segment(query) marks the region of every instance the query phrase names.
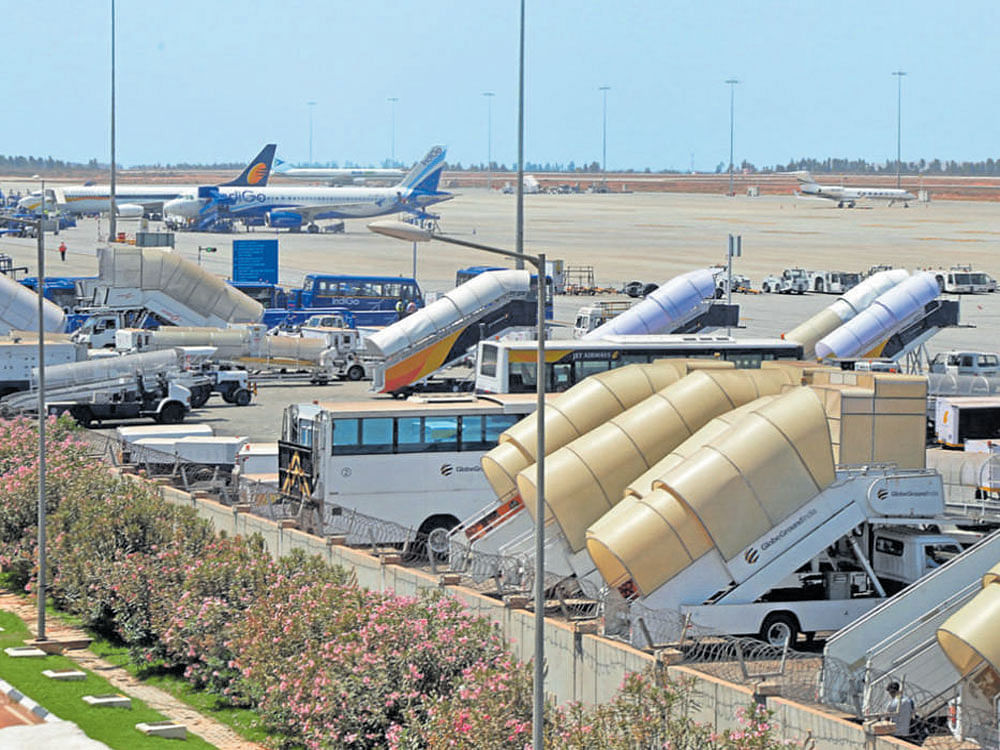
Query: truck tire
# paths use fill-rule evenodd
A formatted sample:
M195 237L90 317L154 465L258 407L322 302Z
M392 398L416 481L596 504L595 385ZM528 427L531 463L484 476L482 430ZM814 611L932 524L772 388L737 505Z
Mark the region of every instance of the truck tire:
M787 639L790 648L794 647L799 632L799 625L796 617L788 612L773 612L766 616L764 620L758 635L761 640L773 646L782 647Z
M178 402L172 401L164 405L156 417L156 421L162 424L177 424L183 421L185 414L185 408Z
M365 375L364 367L356 364L348 368L346 375L348 380L353 381L359 381L363 379Z
M200 408L207 402L211 394L211 386L197 386L191 390L191 408Z
M771 287L769 283L765 282L762 286L762 292L765 293L770 293L771 291Z
M238 406L246 406L250 404L252 397L250 391L245 388L239 388L233 393L232 397L233 403Z

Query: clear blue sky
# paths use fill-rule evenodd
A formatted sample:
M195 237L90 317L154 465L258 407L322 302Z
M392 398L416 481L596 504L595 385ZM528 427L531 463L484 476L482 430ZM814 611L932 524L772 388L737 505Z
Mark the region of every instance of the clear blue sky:
M1000 155L996 74L1000 4L986 0L816 3L804 0L634 1L529 0L527 13L526 160L582 163L601 159L601 84L608 84L607 167L688 169L709 170L729 158L729 98L725 78L740 78L736 93L736 157L762 166L804 156L839 156L880 161L896 157L896 68L909 72L903 83L903 158L977 160ZM308 100L314 100L313 160L373 164L389 157L391 112L387 97L397 97L396 156L402 162L416 161L433 143L447 144L450 162L485 162L487 149L487 103L481 92L493 90L493 158L511 165L516 159L517 51L517 0L296 0L235 2L118 0L118 156L121 163L245 161L266 141L278 142L278 157L293 163L308 159ZM0 152L79 160L108 159L109 0L47 0L5 3L0 41L5 67Z

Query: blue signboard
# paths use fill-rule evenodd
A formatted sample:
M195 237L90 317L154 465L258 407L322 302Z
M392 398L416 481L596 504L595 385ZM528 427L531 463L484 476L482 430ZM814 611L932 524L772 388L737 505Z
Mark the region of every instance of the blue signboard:
M233 261L232 280L238 282L262 282L278 284L278 239L268 239L266 240L232 240L232 255Z

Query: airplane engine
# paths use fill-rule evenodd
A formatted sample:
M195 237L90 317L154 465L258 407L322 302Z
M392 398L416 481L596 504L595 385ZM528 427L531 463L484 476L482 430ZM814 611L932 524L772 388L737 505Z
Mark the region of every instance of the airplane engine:
M144 214L144 208L141 204L126 203L121 204L116 204L116 213L118 217L124 219L141 218Z
M196 217L206 202L206 199L190 198L183 197L168 201L164 205L164 215L177 216L185 218L191 218Z
M278 229L282 228L291 229L297 229L301 228L303 221L301 215L290 211L270 211L267 216L269 226Z

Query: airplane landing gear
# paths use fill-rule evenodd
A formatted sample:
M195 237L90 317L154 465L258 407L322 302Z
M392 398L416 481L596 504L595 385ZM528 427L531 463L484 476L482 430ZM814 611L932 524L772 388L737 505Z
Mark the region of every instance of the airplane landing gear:
M318 233L319 231L319 226L314 223L310 223L307 227L307 232L311 234Z

